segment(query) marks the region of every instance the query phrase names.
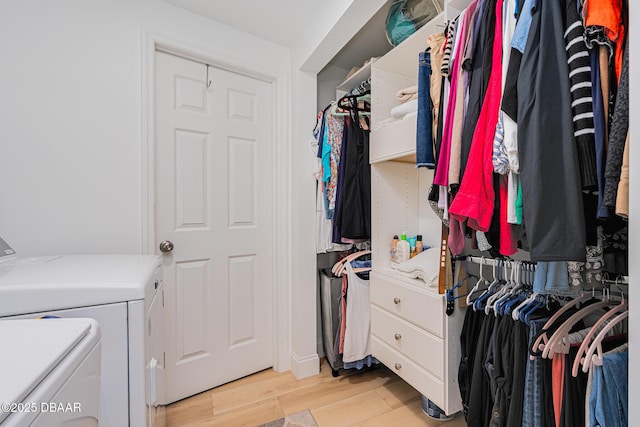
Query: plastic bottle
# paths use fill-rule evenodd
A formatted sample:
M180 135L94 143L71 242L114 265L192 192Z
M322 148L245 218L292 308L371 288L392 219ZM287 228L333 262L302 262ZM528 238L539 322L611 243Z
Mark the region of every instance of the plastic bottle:
M413 258L416 254L416 237L414 236L412 237L407 237L407 241L409 242L410 248L410 258Z
M407 237L404 231L401 235L400 241L398 242L397 253L397 262L399 263L407 261L410 259L410 245L408 241L407 242Z
M424 249L423 248L422 235L417 235L416 240L416 254L420 254Z
M393 263L397 263L398 261L397 255L397 251L399 240L398 236L394 234L391 246L391 251L390 255L392 264Z

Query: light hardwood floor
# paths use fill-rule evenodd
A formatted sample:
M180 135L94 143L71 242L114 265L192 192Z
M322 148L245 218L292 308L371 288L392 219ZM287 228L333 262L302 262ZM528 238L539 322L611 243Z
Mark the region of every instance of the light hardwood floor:
M225 426L253 427L304 410L310 410L319 427L362 426L401 427L424 426L462 427L466 425L461 414L446 423L432 420L422 413L420 394L408 385L387 368L378 368L364 372L341 371L340 377L332 378L330 366L323 360L319 375L297 381L291 372L279 373L269 369L169 405L166 409L167 427Z

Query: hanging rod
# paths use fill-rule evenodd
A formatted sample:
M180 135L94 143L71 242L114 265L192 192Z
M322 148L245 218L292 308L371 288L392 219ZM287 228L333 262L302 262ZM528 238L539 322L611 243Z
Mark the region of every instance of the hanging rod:
M519 260L512 259L490 258L478 256L459 256L454 258L455 261L467 261L479 265L483 263L487 266L498 266L498 263L502 262L508 268L512 268L514 262ZM619 275L618 277L612 279L608 277L603 278L600 282L605 284L629 285L629 277L624 275ZM536 261L520 260L520 261L531 264L535 265Z
M499 262L507 264L507 267L511 267L514 261L519 261L514 259L490 258L478 256L459 256L454 258L455 261L465 261L472 262L479 265L483 263L489 266L497 266ZM532 261L522 260L518 260L524 262L531 264L536 264Z

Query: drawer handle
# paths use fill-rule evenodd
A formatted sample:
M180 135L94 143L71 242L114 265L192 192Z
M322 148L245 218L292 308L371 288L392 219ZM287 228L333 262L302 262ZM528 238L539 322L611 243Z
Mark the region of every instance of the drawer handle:
M396 333L394 337L395 337L395 340L400 340L402 337L400 333Z
M401 302L400 298L397 298L397 297L393 299L394 304L396 304L396 305L400 303Z
M395 365L395 369L398 370L400 370L402 366L401 365L400 363L396 363Z

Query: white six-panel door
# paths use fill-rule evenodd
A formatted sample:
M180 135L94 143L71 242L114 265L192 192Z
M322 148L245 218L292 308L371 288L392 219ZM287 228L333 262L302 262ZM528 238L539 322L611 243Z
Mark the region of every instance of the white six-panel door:
M161 241L171 241L174 250L163 253L166 314L166 398L169 403L272 366L274 358L273 307L273 248L272 85L267 82L237 74L162 52L156 52L156 145L155 160L157 248Z

